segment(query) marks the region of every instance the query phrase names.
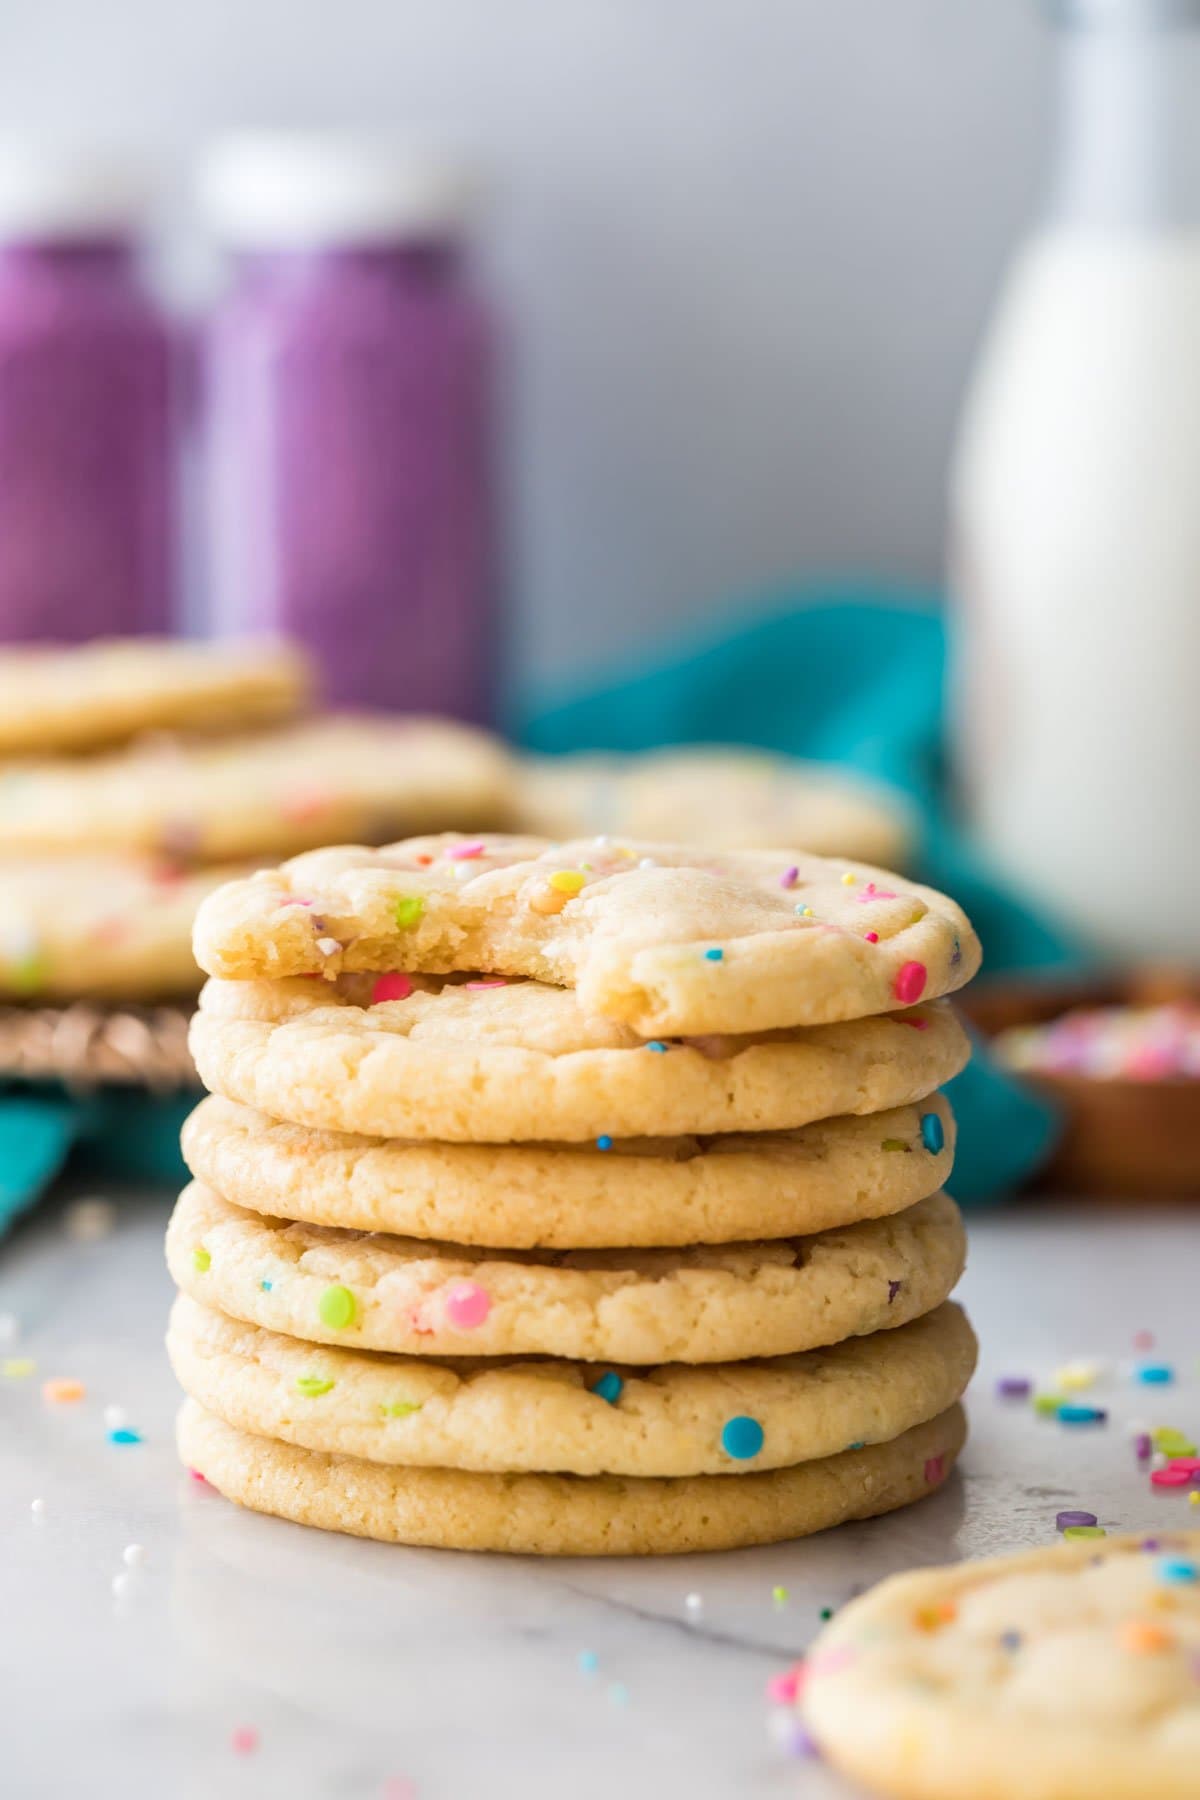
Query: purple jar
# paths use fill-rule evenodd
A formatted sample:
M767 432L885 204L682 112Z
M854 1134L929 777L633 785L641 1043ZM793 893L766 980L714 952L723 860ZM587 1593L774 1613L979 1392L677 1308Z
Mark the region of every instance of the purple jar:
M81 641L104 635L162 631L169 621L173 553L170 347L167 323L138 277L133 241L144 198L136 170L105 154L6 144L0 146L0 640Z
M203 183L209 218L234 253L233 281L208 323L204 355L205 450L208 469L212 622L218 632L283 632L298 638L316 657L326 698L333 703L437 711L476 721L490 717L493 700L493 552L489 400L489 319L470 283L459 238L464 214L463 185L445 166L375 143L254 136L233 141L213 154Z

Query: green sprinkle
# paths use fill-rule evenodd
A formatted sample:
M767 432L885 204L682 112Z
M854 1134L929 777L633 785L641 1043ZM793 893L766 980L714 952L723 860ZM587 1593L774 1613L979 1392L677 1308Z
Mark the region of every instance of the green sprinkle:
M789 1596L787 1588L777 1584L772 1590L772 1600L774 1605L778 1608L786 1607Z
M887 1138L882 1141L882 1149L886 1152L906 1152L910 1150L910 1145L904 1140L896 1138Z
M1152 1440L1155 1448L1169 1456L1189 1457L1197 1454L1196 1444L1176 1428L1168 1427L1160 1427L1152 1431Z
M1057 1416L1059 1408L1066 1403L1063 1396L1051 1393L1035 1395L1032 1403L1034 1411L1040 1416Z
M322 1396L332 1390L335 1385L334 1380L310 1375L298 1377L295 1385L298 1392L306 1397L313 1398Z
M332 1285L325 1289L320 1298L318 1310L321 1322L331 1329L343 1330L355 1323L358 1309L354 1294L346 1286Z
M1087 1539L1104 1538L1107 1534L1106 1529L1097 1525L1091 1526L1077 1526L1065 1527L1062 1534L1065 1539Z
M422 1404L406 1401L399 1401L391 1403L385 1403L381 1405L381 1411L385 1417L394 1418L403 1418L420 1411Z
M200 1273L208 1272L211 1266L211 1254L204 1246L195 1246L192 1252L192 1260L194 1269Z
M393 914L397 928L408 929L415 927L423 917L426 909L425 901L421 896L410 896L399 897L394 904Z
M829 1621L833 1616L833 1609L830 1607L822 1607L819 1612L819 1616L822 1621Z
M48 976L48 962L44 955L36 952L23 958L13 965L9 971L9 982L14 991L23 995L32 995L44 987Z

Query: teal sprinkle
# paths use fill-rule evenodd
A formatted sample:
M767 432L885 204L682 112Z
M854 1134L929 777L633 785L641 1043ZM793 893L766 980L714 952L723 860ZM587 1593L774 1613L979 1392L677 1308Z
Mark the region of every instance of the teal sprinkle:
M578 1666L581 1673L590 1675L595 1673L599 1665L599 1658L596 1652L592 1650L582 1650L578 1656Z
M108 1432L109 1442L115 1445L128 1445L142 1442L141 1434L130 1428L122 1427Z
M597 1149L601 1151L606 1151L611 1150L613 1143L613 1138L607 1134L601 1134L596 1141Z
M1164 1582L1182 1584L1195 1583L1200 1577L1196 1564L1190 1560L1170 1558L1164 1560L1159 1566L1159 1575Z
M273 1284L271 1280L267 1278L263 1278L260 1282L260 1289L265 1292L271 1292L273 1288Z
M714 962L718 962L722 960L724 955L723 949L717 947L707 949L704 953L705 959Z
M668 1047L666 1043L656 1040L647 1042L646 1048L650 1051L657 1053L666 1053Z
M611 1405L615 1405L619 1399L624 1385L622 1378L613 1371L608 1371L589 1389Z

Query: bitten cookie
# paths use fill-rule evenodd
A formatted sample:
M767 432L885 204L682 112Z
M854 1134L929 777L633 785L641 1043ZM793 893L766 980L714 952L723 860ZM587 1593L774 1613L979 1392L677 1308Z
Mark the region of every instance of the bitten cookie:
M897 1326L941 1304L956 1284L965 1262L965 1236L958 1210L946 1195L935 1196L900 1214L803 1239L678 1249L494 1252L433 1242L321 1228L245 1212L194 1182L176 1205L167 1236L167 1263L178 1286L201 1302L243 1320L306 1340L421 1356L541 1355L622 1363L705 1362L777 1356Z
M898 1330L795 1356L692 1368L677 1363L642 1372L560 1361L444 1364L313 1346L236 1322L180 1296L174 1307L167 1342L174 1371L187 1395L236 1428L312 1450L385 1464L505 1472L540 1472L674 1478L781 1468L888 1441L945 1411L962 1394L975 1365L976 1343L966 1317L952 1303Z
M302 1523L379 1540L435 1547L549 1555L637 1555L719 1550L801 1537L848 1520L873 1517L919 1500L939 1487L952 1469L965 1437L965 1418L959 1405L889 1442L770 1472L668 1479L489 1473L389 1466L301 1449L238 1430L189 1399L178 1416L177 1441L182 1460L228 1497L250 1508Z
M208 642L131 637L76 646L6 646L0 653L0 756L94 750L151 730L217 732L279 720L299 710L313 686L311 671L299 648L282 642Z
M1139 1800L1193 1800L1200 1791L1200 1532L1156 1532L1152 1535L1063 1543L1018 1555L896 1575L848 1605L817 1640L804 1666L802 1710L806 1722L831 1764L873 1792L906 1800Z
M946 1099L937 1096L878 1114L822 1120L790 1132L613 1140L610 1146L541 1143L485 1146L356 1136L278 1122L259 1112L213 1096L203 1100L183 1128L183 1153L194 1176L235 1204L257 1212L322 1225L513 1249L691 1245L796 1236L900 1212L947 1183L955 1144L954 1120Z
M153 739L87 760L32 761L11 769L0 784L0 849L27 851L136 850L201 861L278 855L355 835L372 842L403 829L428 829L456 821L463 828L504 820L508 804L508 759L500 743L485 733L443 720L335 713L245 736L209 740Z
M962 910L945 896L872 867L857 868L794 851L716 852L659 845L583 840L552 846L534 838L413 837L376 852L355 847L320 851L230 885L206 902L196 921L196 959L212 975L236 979L408 969L430 973L481 970L576 988L584 1011L626 1023L641 1034L745 1033L850 1020L902 1008L957 990L979 967L979 943Z
M796 844L817 855L858 858L876 865L900 866L910 848L914 821L902 795L830 766L728 745L677 748L634 755L571 755L522 758L515 769L519 829L559 841L596 833L735 849Z
M937 1003L900 1014L781 1033L646 1041L625 1026L584 1013L573 991L531 982L431 983L432 992L394 977L367 988L382 997L373 1005L356 1005L333 985L309 981L211 982L203 990L190 1041L200 1075L210 1091L278 1119L326 1130L458 1142L528 1142L786 1130L840 1114L869 1114L921 1099L959 1071L969 1057L969 1042L948 1005Z

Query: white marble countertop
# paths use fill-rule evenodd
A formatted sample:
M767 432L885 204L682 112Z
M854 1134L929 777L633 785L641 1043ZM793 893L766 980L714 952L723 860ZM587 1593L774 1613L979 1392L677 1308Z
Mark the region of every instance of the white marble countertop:
M971 1267L961 1290L984 1344L963 1468L939 1495L903 1513L781 1548L652 1562L536 1561L405 1550L331 1537L238 1511L177 1467L171 1433L176 1394L160 1343L171 1292L160 1254L166 1199L122 1199L114 1233L93 1244L68 1239L61 1202L50 1201L0 1249L0 1312L17 1318L21 1334L0 1355L36 1359L36 1374L0 1376L0 1791L14 1799L212 1800L213 1795L343 1800L630 1800L667 1795L696 1800L845 1800L849 1791L816 1764L789 1757L770 1740L764 1682L810 1642L822 1609L895 1568L1050 1540L1059 1506L1087 1506L1112 1528L1198 1522L1183 1493L1152 1490L1133 1460L1126 1424L1135 1417L1200 1430L1194 1322L1196 1214L1028 1205L971 1221ZM1106 1357L1114 1371L1094 1397L1111 1410L1107 1427L1068 1427L993 1397L998 1373L1049 1374L1066 1359ZM1135 1331L1155 1329L1160 1353L1180 1369L1175 1388L1151 1391L1128 1378ZM46 1404L40 1383L53 1375L82 1379L87 1398L71 1407ZM119 1447L108 1442L102 1409L119 1404L145 1441ZM145 1562L113 1593L127 1545L142 1545ZM253 1750L234 1747L241 1730L258 1734Z

